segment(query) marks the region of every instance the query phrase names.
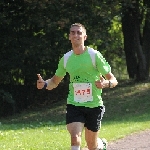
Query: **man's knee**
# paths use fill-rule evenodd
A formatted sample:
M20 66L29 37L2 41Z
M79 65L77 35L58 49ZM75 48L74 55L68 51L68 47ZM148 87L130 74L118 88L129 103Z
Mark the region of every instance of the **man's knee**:
M71 135L71 145L73 146L74 145L78 145L78 147L81 143L81 135Z

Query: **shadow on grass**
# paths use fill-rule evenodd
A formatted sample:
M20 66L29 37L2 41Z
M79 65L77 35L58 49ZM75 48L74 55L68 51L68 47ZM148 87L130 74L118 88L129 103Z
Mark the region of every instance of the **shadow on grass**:
M13 116L5 118L0 120L0 130L15 130L23 128L34 128L48 126L54 126L52 127L58 126L65 125L65 123L66 107L65 102L61 101L60 102L53 104L50 106L39 108L37 108L33 110L26 110L20 114L17 114Z
M137 117L137 121L145 121L150 120L150 108L149 110L150 104L149 98L150 96L150 84L149 82L141 83L128 82L127 84L126 82L117 86L116 88L112 89L104 89L103 92L103 98L104 104L106 107L106 111L104 116L105 120L111 120L109 121L118 120L129 119L133 117L131 116L135 116ZM146 114L149 114L145 116L149 117L141 119L143 118L139 117Z
M105 122L118 121L120 122L125 120L138 122L149 121L150 119L150 100L149 102L150 93L149 89L150 87L150 83L142 83L126 82L118 85L116 88L112 89L104 89L103 92L103 99L106 110L103 120ZM66 104L66 100L63 100L58 102L42 108L38 108L35 110L27 110L19 114L14 115L14 116L3 119L0 120L1 124L0 126L0 130L5 130L18 129L23 127L28 128L35 128L43 126L52 126L65 125ZM132 121L133 117L134 115L134 121L133 119Z

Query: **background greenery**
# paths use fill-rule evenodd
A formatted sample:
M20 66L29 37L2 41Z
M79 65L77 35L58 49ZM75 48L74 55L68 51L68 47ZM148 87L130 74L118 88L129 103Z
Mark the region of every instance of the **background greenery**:
M68 87L68 77L65 78L60 87L53 91L46 92L43 90L40 91L36 89L37 72L39 73L46 79L51 77L55 72L59 60L63 55L72 48L68 37L69 28L72 23L79 22L85 25L88 37L86 44L100 51L112 67L112 71L118 79L131 79L143 82L149 78L150 56L150 46L149 42L150 36L150 0L106 0L101 1L97 0L92 1L90 0L76 0L78 1L70 0L38 0L4 0L0 2L0 82L1 93L0 97L2 109L0 109L1 113L0 117L10 115L28 108L43 106L66 98Z

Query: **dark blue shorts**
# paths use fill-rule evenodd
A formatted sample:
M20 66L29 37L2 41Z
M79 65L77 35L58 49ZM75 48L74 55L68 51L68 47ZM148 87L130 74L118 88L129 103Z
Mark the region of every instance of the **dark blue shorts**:
M90 108L82 106L76 106L69 104L67 104L67 106L66 111L67 109L66 116L66 124L68 124L74 122L80 122L84 123L84 126L89 130L94 131L92 132L96 132L100 129L101 123L102 118L105 111L105 106L101 106L93 108Z

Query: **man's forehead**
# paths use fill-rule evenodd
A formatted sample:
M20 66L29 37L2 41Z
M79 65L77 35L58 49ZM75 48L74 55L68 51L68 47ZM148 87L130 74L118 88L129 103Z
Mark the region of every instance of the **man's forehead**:
M70 31L78 31L83 32L84 31L82 27L74 26L70 28Z

